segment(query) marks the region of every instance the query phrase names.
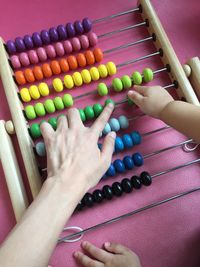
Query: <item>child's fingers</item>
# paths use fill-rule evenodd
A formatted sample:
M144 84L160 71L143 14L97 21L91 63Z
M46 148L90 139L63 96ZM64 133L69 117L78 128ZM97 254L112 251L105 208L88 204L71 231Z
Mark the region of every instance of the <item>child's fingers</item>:
M95 260L93 260L89 257L85 255L81 252L77 251L79 252L75 252L74 255L75 259L83 266L85 267L89 266L96 267L104 267L104 264L99 262Z
M115 243L111 243L107 242L104 244L104 246L106 250L115 254L124 254L130 250L128 248L123 246L123 245Z
M88 253L89 253L89 255L93 257L93 258L105 263L109 258L109 253L102 249L98 248L92 244L88 242L86 242L86 241L82 243L82 246L84 250Z
M147 87L145 86L141 86L135 85L134 87L135 91L143 95L145 95L146 91L147 91Z
M141 94L135 91L130 91L128 92L128 96L136 105L140 106L144 98Z

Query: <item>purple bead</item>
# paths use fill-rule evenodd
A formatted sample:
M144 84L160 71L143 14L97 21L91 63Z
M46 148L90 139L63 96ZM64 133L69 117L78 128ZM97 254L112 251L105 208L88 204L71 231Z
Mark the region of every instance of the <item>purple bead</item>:
M57 27L57 31L59 36L59 40L66 40L67 38L67 33L66 29L64 25L60 25Z
M58 41L59 39L58 33L56 29L57 28L53 28L53 27L49 29L49 33L51 41L54 42Z
M42 41L39 33L38 32L34 32L32 36L33 41L35 46L38 47L42 46Z
M15 45L18 53L19 52L25 51L26 47L25 49L25 45L23 39L21 37L17 37L15 40Z
M8 40L10 41L7 41L6 45L7 51L11 56L13 54L16 53L16 49L15 44L12 40Z
M31 36L27 35L25 35L24 38L24 43L27 49L31 49L34 48L33 40L32 40Z
M90 18L84 18L82 21L82 23L84 30L86 33L90 31L92 28L92 24L91 20L88 19Z
M76 34L76 32L73 24L71 23L67 23L66 28L67 32L69 37L74 37Z
M47 30L42 30L40 34L40 36L42 40L43 44L47 45L48 43L49 45L51 41L50 38L49 34Z
M74 27L77 35L80 35L84 33L84 29L82 24L81 21L75 21L74 23Z

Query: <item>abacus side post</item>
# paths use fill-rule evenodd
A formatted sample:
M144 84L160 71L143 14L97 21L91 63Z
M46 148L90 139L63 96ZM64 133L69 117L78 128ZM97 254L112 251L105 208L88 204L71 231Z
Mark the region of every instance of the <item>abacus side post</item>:
M194 57L190 59L187 62L187 63L190 67L191 69L191 73L189 77L189 79L195 91L199 98L200 98L200 61L198 57Z
M22 109L23 107L18 97L17 91L17 87L12 77L13 73L8 61L8 57L4 45L3 41L0 37L0 74L3 84L4 89L8 103L18 140L21 152L25 167L29 183L32 194L35 199L41 187L41 179L37 165L36 160L32 146L32 141L28 133L26 121L23 114Z
M178 91L179 97L185 97L188 102L196 105L200 105L200 104L197 98L189 81L186 76L173 48L155 11L150 1L151 0L139 0L138 2L140 6L141 4L142 10L142 16L144 20L148 19L149 25L148 30L151 36L153 33L156 35L156 39L155 43L157 50L162 49L163 51L163 55L161 58L163 62L165 65L169 64L171 69L170 74L172 81L176 80L177 81L179 86Z
M6 131L5 127L5 123L4 121L0 121L0 157L5 176L9 193L16 220L16 221L20 221L19 220L25 211L28 206L28 201L21 175L18 164L13 146L10 137Z

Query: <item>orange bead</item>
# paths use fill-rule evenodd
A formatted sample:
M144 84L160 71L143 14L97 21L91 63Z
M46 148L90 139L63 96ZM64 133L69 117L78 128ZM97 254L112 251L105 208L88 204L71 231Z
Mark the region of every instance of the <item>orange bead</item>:
M87 62L88 65L93 65L95 62L95 58L93 52L89 50L88 49L85 53L85 55Z
M77 56L78 65L81 67L85 67L87 64L86 58L84 54L83 53L79 53Z
M95 48L93 52L93 53L95 57L96 62L101 62L103 59L103 53L101 49L99 48Z
M75 56L71 56L67 57L67 59L69 66L71 70L74 70L78 68L78 64L77 60Z
M42 65L42 70L45 77L46 78L50 78L52 75L52 71L50 65L47 63L46 63Z
M26 84L26 80L23 72L21 71L16 71L15 73L15 77L18 85L22 85Z
M37 80L42 80L44 78L42 70L40 66L35 66L33 69L33 71L34 75Z
M58 61L57 60L53 60L53 62L52 60L50 64L53 74L57 75L61 73L61 69Z
M35 77L33 71L30 69L25 69L24 74L27 81L27 82L31 83L35 82Z
M62 72L68 72L69 70L69 65L66 59L61 59L59 62Z

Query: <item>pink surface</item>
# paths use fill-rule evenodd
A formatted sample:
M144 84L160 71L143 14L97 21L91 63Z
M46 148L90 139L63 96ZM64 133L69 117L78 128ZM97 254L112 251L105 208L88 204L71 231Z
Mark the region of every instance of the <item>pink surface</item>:
M84 238L100 246L106 241L120 242L134 250L141 258L144 267L168 267L199 266L199 252L200 244L199 209L200 193L196 193L137 215L133 217L84 235ZM136 6L136 1L103 1L82 0L68 1L59 0L55 1L11 1L1 0L0 21L0 35L6 40L64 23L88 16L92 19L98 18L129 9ZM200 184L199 171L199 165L194 165L169 174L156 178L152 186L122 197L73 215L67 225L75 225L85 228L132 210L192 188ZM153 3L182 64L190 57L199 55L200 34L198 24L199 26L200 3L196 0L187 1L183 0L169 1L165 0L161 1L154 0ZM125 176L129 177L134 174L138 174L143 170L147 170L152 174L199 157L199 151L188 154L177 148L172 151L147 159L143 167L127 173L122 176L102 182L96 188L100 188L105 184L110 184L114 181L120 180ZM146 154L156 150L179 142L187 138L173 130L169 130L144 138L143 144L125 153L130 154L136 151ZM4 239L15 223L2 168L0 166L0 242ZM117 64L155 51L154 47L150 42L142 45L106 55L104 61L113 60ZM98 46L104 50L148 36L146 30L136 29L112 37L101 39ZM62 244L57 247L50 263L55 267L70 266L76 266L71 253L80 248L80 242L72 244ZM94 26L94 31L98 34L139 22L141 17L133 14L106 23L102 23ZM129 132L133 129L143 133L160 127L164 124L147 116L131 122L131 127L125 132ZM141 70L147 66L157 70L162 65L158 57L119 69L119 77L124 73L130 74L135 70ZM1 84L0 97L0 118L7 120L10 116L3 89ZM126 114L130 117L136 115L137 110L123 107L116 109L115 115ZM170 83L166 74L156 76L154 84L166 85ZM87 87L74 90L72 95L76 95L96 87L92 85ZM87 98L77 103L78 107L97 101L96 99ZM121 100L125 93L113 97ZM122 158L118 153L117 157Z

